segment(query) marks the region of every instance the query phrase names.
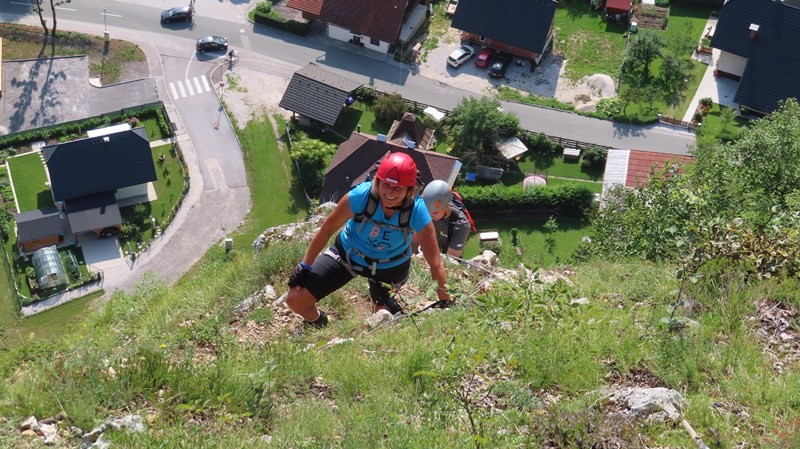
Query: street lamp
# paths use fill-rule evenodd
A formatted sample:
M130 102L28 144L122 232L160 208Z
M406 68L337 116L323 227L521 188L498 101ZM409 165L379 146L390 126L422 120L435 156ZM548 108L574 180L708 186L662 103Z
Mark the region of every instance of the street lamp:
M110 38L109 33L107 29L107 16L106 12L107 8L106 6L103 7L104 27L104 36L105 42L109 42Z

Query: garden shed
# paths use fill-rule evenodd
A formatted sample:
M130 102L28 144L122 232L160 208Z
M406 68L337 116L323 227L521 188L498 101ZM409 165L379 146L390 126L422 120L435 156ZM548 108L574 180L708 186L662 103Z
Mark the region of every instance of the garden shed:
M58 251L54 245L37 250L32 257L32 262L34 267L37 281L39 285L40 289L52 288L67 284L68 280L65 270Z

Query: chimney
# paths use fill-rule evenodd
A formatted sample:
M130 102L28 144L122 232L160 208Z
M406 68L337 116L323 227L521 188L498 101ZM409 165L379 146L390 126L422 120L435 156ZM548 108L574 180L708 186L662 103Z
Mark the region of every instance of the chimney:
M388 137L384 134L377 134L376 139L377 141L382 142L386 142L387 138Z
M751 23L749 29L749 37L752 41L756 36L760 26L757 24Z

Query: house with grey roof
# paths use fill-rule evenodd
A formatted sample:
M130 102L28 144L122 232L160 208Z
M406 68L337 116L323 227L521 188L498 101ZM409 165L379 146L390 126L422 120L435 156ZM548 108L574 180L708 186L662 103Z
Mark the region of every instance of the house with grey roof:
M334 126L343 108L351 95L362 83L356 81L324 69L316 64L310 63L305 67L295 72L279 104L283 108L306 119L328 126Z
M458 6L453 16L452 27L462 31L462 40L499 50L538 64L547 50L551 47L553 38L553 22L558 2L553 0L459 0Z
M123 222L119 208L155 199L155 193L150 183L157 179L150 146L145 129L141 127L42 147L42 152L50 184L50 190L56 207L24 212L15 216L19 247L21 253L28 253L48 245L78 243L82 233L93 233L98 235L106 228L119 228ZM65 241L65 236L69 236L75 241Z
M738 80L739 84L734 100L743 110L766 115L777 109L781 100L788 98L800 98L800 34L800 0L728 0L722 8L711 41L711 46L721 51L714 62L716 75Z

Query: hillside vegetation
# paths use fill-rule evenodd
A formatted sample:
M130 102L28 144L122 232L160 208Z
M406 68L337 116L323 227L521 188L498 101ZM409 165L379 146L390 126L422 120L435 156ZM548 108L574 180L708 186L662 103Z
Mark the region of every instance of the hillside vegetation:
M297 332L299 323L276 298L286 290L285 279L306 249L303 241L273 242L259 253L214 249L173 287L151 274L130 294L118 293L59 339L30 341L0 354L0 447L40 447L41 438L25 435L17 428L27 417L54 418L62 432L54 447L89 447L71 426L87 433L112 418L136 414L142 417L142 430L107 428L102 437L116 448L376 448L481 448L498 447L593 448L687 448L696 446L680 423L639 420L623 404L602 400L601 390L628 387L663 387L677 390L685 400L684 417L711 448L800 447L800 380L796 359L800 349L797 327L800 205L800 105L789 100L780 111L744 130L738 142L726 145L700 139L693 166L656 173L648 190L619 192L594 219L594 239L580 247L572 264L531 272L523 269L503 280L482 270L469 276L459 265L448 268L457 307L409 318L369 331L365 328L367 284L359 280L323 301L335 321L326 329ZM415 263L403 298L411 304L424 297L432 282L423 263Z

